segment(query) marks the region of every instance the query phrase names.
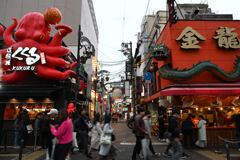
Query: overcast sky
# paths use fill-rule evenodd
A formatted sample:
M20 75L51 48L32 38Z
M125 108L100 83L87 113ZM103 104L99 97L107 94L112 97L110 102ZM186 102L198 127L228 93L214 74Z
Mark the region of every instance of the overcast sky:
M112 62L120 61L126 59L126 58L122 53L117 50L121 50L121 43L133 41L133 51L134 53L137 39L137 34L140 30L140 27L143 17L146 13L149 14L155 13L159 10L166 10L166 0L93 0L96 17L99 30L99 44L98 59L101 63L102 61L107 62L111 61ZM213 12L220 14L233 14L234 19L240 19L240 0L181 0L177 0L177 3L208 3ZM119 65L110 66L104 65L100 68L110 71L116 79L113 80L120 79L119 75L121 74L124 75L124 62Z

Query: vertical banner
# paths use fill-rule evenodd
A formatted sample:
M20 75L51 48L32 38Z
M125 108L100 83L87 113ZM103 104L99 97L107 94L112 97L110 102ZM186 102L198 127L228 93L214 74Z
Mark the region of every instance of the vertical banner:
M129 81L125 81L124 83L124 87L125 97L129 97L130 95L130 82Z

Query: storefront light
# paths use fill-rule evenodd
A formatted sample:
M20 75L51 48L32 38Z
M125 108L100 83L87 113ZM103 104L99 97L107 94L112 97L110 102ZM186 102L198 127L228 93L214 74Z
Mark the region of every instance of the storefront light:
M11 103L18 103L18 100L15 98L13 98L8 101Z

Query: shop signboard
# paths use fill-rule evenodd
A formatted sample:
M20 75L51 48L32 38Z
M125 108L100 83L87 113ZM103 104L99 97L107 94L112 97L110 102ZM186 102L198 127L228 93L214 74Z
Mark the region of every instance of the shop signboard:
M167 59L159 61L158 70L161 80L160 88L166 87L170 84L183 84L226 83L240 82L240 61L240 56L239 52L240 46L240 41L239 37L240 31L239 29L240 21L213 21L209 20L201 21L196 20L194 21L184 20L172 25L168 24L166 26L159 38L157 44L161 44L168 48L170 52L166 52L163 54L168 54ZM146 81L150 79L147 72L143 79Z
M12 24L4 27L0 24L0 37L3 37L6 47L0 50L2 57L2 71L1 82L6 83L14 83L24 79L24 78L33 73L38 77L55 80L65 80L70 77L76 77L76 73L72 68L77 66L77 62L72 62L68 61L65 57L69 57L70 49L62 45L62 41L65 36L72 32L72 28L69 26L64 24L60 24L62 17L61 12L56 8L47 8L45 13L37 12L31 12L27 13L19 20L13 18ZM52 35L53 29L54 27L57 31Z
M11 70L22 71L31 70L31 71L35 70L35 64L39 61L41 61L41 64L46 64L46 61L44 53L42 52L38 54L37 52L37 48L35 47L30 48L28 47L18 47L17 50L13 51L11 46L7 50L5 65L6 66L11 66ZM21 61L25 61L25 63L23 63L27 65L11 65L13 60Z
M129 97L130 95L130 82L129 81L125 81L124 84L124 89L125 97Z

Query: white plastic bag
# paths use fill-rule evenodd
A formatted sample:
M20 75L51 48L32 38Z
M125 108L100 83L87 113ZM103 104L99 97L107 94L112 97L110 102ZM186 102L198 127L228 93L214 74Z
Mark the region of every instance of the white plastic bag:
M76 139L77 135L77 132L73 132L73 138L72 145L74 148L78 148L77 137Z
M28 134L30 134L33 130L33 128L31 124L30 124L26 126Z

